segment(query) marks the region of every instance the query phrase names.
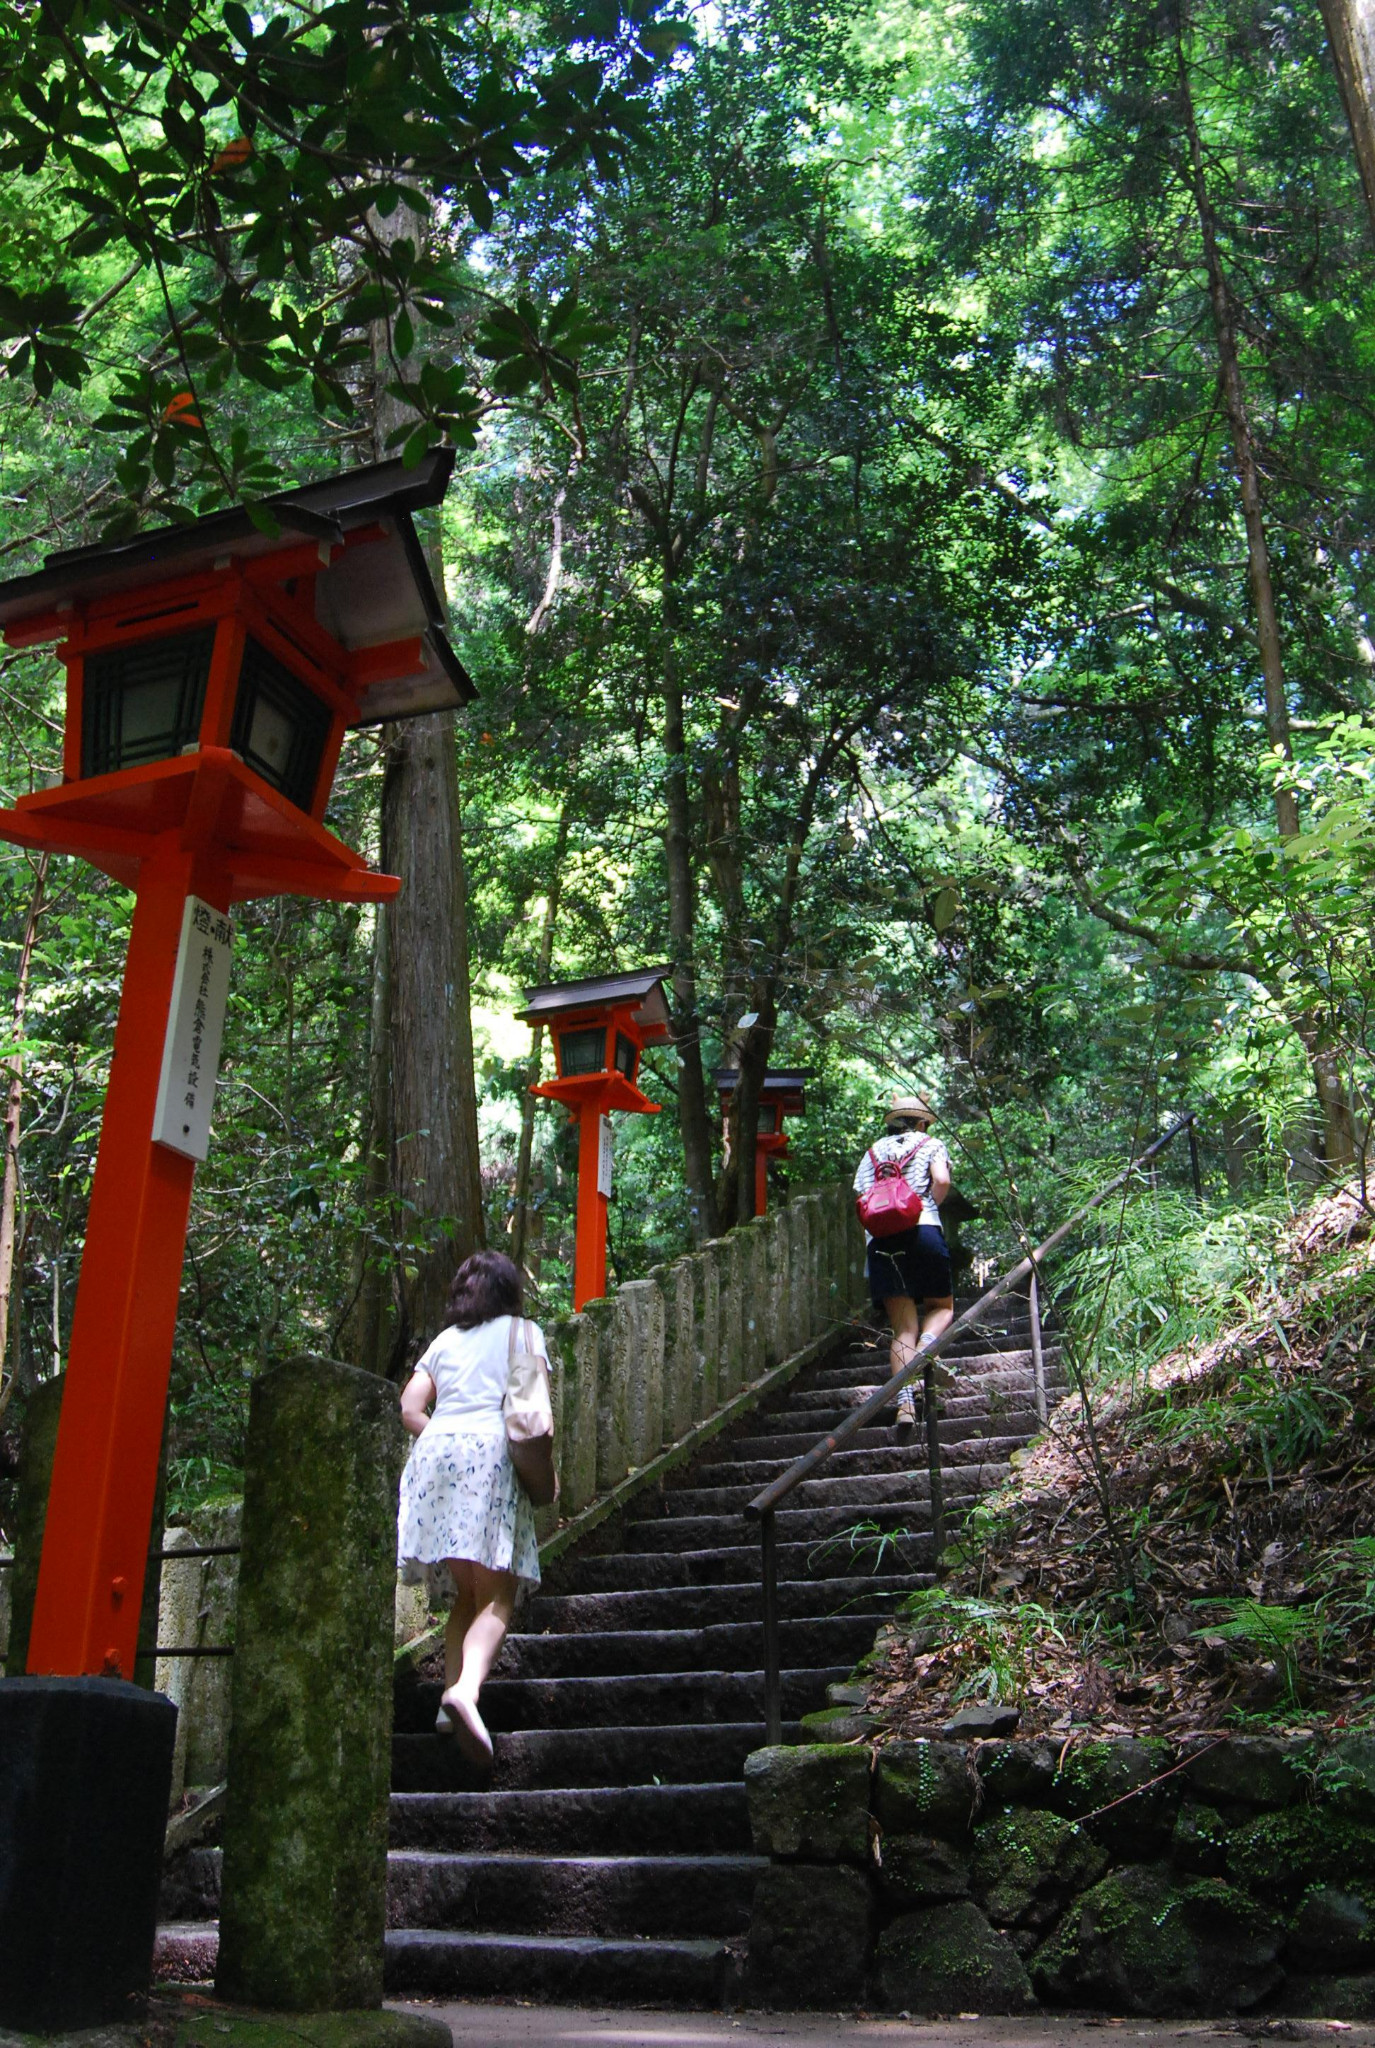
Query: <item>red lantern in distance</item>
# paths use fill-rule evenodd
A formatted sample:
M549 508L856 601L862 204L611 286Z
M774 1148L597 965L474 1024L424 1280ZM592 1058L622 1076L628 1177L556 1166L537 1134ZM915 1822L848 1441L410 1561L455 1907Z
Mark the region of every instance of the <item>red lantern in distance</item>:
M783 1130L784 1117L805 1112L805 1082L813 1076L813 1070L778 1070L767 1071L760 1091L756 1140L754 1214L761 1217L767 1210L767 1171L769 1158L786 1156L790 1142ZM739 1078L738 1069L718 1069L715 1077L724 1118Z
M533 1086L531 1093L566 1104L579 1124L578 1192L573 1299L575 1311L605 1293L608 1204L612 1186L612 1139L608 1113L614 1109L657 1114L659 1109L635 1084L643 1047L668 1041L671 1035L664 983L671 969L660 967L598 979L528 989L520 1020L549 1027L555 1044L557 1078Z

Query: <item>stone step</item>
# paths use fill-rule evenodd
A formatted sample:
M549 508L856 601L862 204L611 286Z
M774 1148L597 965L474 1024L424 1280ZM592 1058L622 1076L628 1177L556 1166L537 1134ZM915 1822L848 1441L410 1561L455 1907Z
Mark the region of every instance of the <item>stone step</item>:
M397 1792L505 1791L716 1782L740 1776L747 1755L764 1742L763 1719L739 1722L508 1730L494 1732L494 1762L489 1773L468 1762L453 1739L429 1732L400 1732L392 1739L392 1787ZM784 1723L784 1740L795 1739L796 1723Z
M218 1921L213 1919L190 1922L166 1921L159 1924L155 1938L153 1962L153 1981L155 1986L170 1984L204 1985L213 1982L218 1956Z
M623 1629L573 1634L515 1634L508 1637L493 1673L493 1680L645 1673L730 1671L757 1666L763 1655L762 1626L757 1617L752 1621L713 1623L704 1626L654 1630ZM784 1620L779 1631L782 1662L795 1668L853 1662L867 1650L864 1620L841 1616Z
M748 1854L752 1850L743 1780L737 1777L725 1782L498 1791L393 1793L390 1803L390 1846L483 1854L506 1852L591 1855Z
M751 1464L767 1461L780 1471L795 1459L809 1451L827 1430L815 1417L808 1417L807 1426L769 1435L754 1435L740 1439L729 1448L739 1455L740 1462ZM881 1425L863 1428L847 1441L842 1452L832 1457L889 1451L904 1446L894 1423L888 1420ZM834 1415L829 1426L834 1426L844 1419L842 1415ZM1027 1438L1040 1430L1037 1423L1036 1432L1028 1431Z
M624 1857L460 1854L393 1850L388 1862L388 1926L397 1928L650 1938L724 1938L747 1929L754 1886L768 1859L751 1855L684 1857L662 1856Z
M722 1671L716 1670L566 1678L490 1679L481 1691L482 1716L491 1730L600 1729L747 1721L763 1717L763 1671ZM825 1704L825 1685L847 1677L853 1658L841 1664L782 1671L783 1714L794 1719ZM418 1690L433 1701L432 1723L442 1689L436 1684Z
M754 1883L768 1859L748 1854L729 1856L552 1856L519 1853L471 1854L426 1850L391 1849L387 1857L387 1922L390 1927L487 1928L497 1931L535 1930L548 1933L720 1937L738 1933L747 1925ZM214 1934L220 1903L221 1851L215 1847L190 1850L164 1884L158 1918L174 1937L168 1948L198 1962L208 1954L203 1937ZM187 1876L195 1870L195 1892L188 1890Z
M957 1346L943 1353L937 1363L949 1363L958 1379L982 1379L990 1374L1007 1370L1007 1361L1028 1361L1028 1370L1034 1372L1034 1358L1029 1348L1018 1342L1005 1349L991 1351L982 1341L976 1347L966 1351ZM806 1375L805 1385L819 1389L843 1391L862 1384L875 1385L891 1375L889 1354L871 1354ZM1047 1342L1043 1351L1043 1365L1047 1371L1054 1369L1061 1359L1060 1346Z
M834 1506L810 1508L780 1507L775 1518L779 1542L820 1542L861 1520L879 1519L884 1527L925 1527L929 1512L926 1498L930 1477L923 1467L911 1471L901 1497L870 1506L849 1500ZM629 1524L625 1540L643 1552L689 1548L724 1548L736 1543L757 1551L759 1543L758 1524L741 1515L666 1515L657 1520ZM989 1461L951 1469L952 1485L946 1489L946 1509L955 1512L957 1504L972 1505L974 1496L1002 1484L1011 1470L1006 1461Z
M787 1498L791 1509L802 1510L832 1506L866 1509L871 1505L911 1497L913 1473L921 1472L924 1493L929 1486L923 1430L910 1433L904 1446L907 1461L890 1470L833 1473L824 1465L817 1477L802 1481ZM672 1492L664 1495L668 1519L707 1515L724 1516L739 1513L760 1491L759 1483L748 1482ZM1024 1436L973 1437L950 1445L942 1443L942 1470L963 1475L970 1468L996 1467L1003 1472L1012 1453L1025 1445Z
M619 1629L692 1627L755 1620L760 1612L758 1574L751 1583L721 1585L675 1585L625 1591L552 1593L535 1597L521 1612L530 1627L565 1633ZM929 1574L786 1580L778 1586L782 1617L831 1616L858 1613L876 1619L894 1611L903 1596L932 1582Z
M567 1586L570 1592L587 1593L747 1584L757 1590L760 1580L758 1528L752 1523L753 1541L696 1550L616 1553L580 1560L570 1570ZM829 1546L820 1553L810 1540L779 1543L778 1567L780 1579L797 1579L808 1576L820 1581L862 1575L863 1566ZM892 1555L883 1567L887 1574L899 1569L920 1572L930 1570L930 1538L920 1522L901 1547L901 1565ZM973 1497L946 1496L947 1514L954 1515L973 1505ZM929 1518L925 1503L919 1503L923 1518Z
M818 1478L861 1477L910 1470L916 1460L924 1461L925 1431L920 1425L914 1433L900 1436L896 1430L885 1431L883 1444L858 1452L847 1447L835 1453L818 1469ZM800 1452L769 1458L755 1458L695 1468L693 1476L705 1488L745 1486L751 1497L780 1475ZM968 1461L979 1445L1023 1448L1035 1435L1035 1418L1000 1417L998 1436L948 1436L946 1424L939 1426L944 1460L954 1466ZM681 1490L666 1491L665 1500L682 1500ZM1004 1458L1011 1454L1009 1449L999 1449L997 1455ZM1017 1426L1028 1419L1034 1424L1032 1429ZM815 1438L801 1440L804 1452ZM961 1455L945 1457L944 1452L957 1449Z
M616 1940L588 1937L419 1930L394 1930L386 1936L384 1983L392 1997L481 1997L520 1998L552 2003L619 2003L708 2010L724 2003L732 1961L723 1943L706 1940Z

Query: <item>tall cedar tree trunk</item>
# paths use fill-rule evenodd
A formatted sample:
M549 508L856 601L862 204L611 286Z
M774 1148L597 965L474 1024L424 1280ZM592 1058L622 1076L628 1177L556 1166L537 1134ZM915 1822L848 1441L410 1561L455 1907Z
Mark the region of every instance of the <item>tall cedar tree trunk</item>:
M544 1031L540 1024L532 1026L532 1048L522 1112L513 1197L511 1257L524 1270L529 1230L529 1204L534 1125L538 1098L529 1092L540 1078ZM537 985L546 983L550 971L571 819L571 797L566 797L560 812L551 858L550 876L537 963Z
M673 1025L678 1062L680 1124L684 1146L685 1170L692 1207L690 1220L695 1242L717 1235L719 1226L712 1172L710 1123L703 1063L694 956L695 892L691 851L691 830L683 694L675 672L675 622L670 569L666 569L664 582L665 610L665 674L662 693L664 712L663 742L666 759L666 815L665 852L672 965Z
M1351 131L1368 212L1375 232L1375 0L1319 0L1341 93Z
M388 1369L398 1378L444 1323L448 1288L455 1265L484 1242L466 916L466 894L453 715L439 712L386 727L381 830L381 866L402 878L402 893L384 911L391 1189L400 1250L395 1289L396 1321L386 1348ZM373 327L375 458L394 458L386 440L408 415L385 387L398 376L385 323ZM402 206L372 226L380 238L423 240L422 224ZM431 568L442 591L442 565L430 547Z
M1232 438L1246 536L1248 571L1263 675L1266 731L1272 745L1287 757L1293 756L1281 641L1261 493L1261 478L1242 374L1234 299L1222 262L1188 68L1182 12L1176 12L1176 51L1181 110L1188 144L1192 192L1200 228L1219 363L1220 384ZM1351 1115L1334 1050L1319 1044L1316 1027L1306 1022L1298 1027L1310 1061L1323 1121L1327 1164L1340 1168L1353 1164L1356 1147ZM1294 837L1299 829L1298 802L1290 789L1274 793L1276 827L1281 838Z
M19 1147L23 1088L22 1055L16 1051L8 1062L9 1075L4 1116L4 1152L3 1179L0 1185L0 1383L0 1417L8 1405L18 1378L18 1362L4 1381L4 1361L8 1351L16 1261L19 1202ZM49 857L45 852L39 859L16 970L16 983L11 1022L11 1036L16 1042L23 1039L33 954L39 920L42 914Z
M339 1353L364 1369L386 1374L389 1309L393 1297L391 1259L383 1253L383 1242L392 1234L383 1228L389 1217L391 1172L390 1073L390 1019L387 918L380 906L375 914L370 997L367 1124L362 1191L364 1226L357 1245L351 1303L343 1325L344 1335Z

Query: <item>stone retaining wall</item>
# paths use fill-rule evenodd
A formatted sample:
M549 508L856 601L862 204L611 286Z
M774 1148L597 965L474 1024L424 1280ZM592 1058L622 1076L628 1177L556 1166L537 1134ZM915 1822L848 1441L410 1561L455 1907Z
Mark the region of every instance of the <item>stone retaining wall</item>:
M778 2007L858 2005L921 2015L1081 2007L1142 2016L1268 2012L1355 2020L1375 2018L1375 1737L1353 1735L1330 1742L1278 1737L1196 1737L1177 1747L1154 1741L896 1741L879 1750L832 1744L760 1749L745 1764L755 1850L772 1858L757 1887L750 1932L747 1996Z

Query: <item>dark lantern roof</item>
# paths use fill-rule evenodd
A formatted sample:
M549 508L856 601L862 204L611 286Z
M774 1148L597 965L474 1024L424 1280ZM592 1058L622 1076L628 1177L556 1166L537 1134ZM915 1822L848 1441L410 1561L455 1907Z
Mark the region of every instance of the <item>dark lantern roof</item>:
M453 450L435 449L408 470L400 459L347 471L264 498L258 508L271 512L281 531L270 537L239 506L109 544L101 543L49 554L38 572L0 583L0 629L16 624L33 613L132 591L156 579L201 573L229 559L250 560L281 548L285 539L308 539L339 546L349 531L374 524L383 528L383 540L348 550L314 579L318 622L350 652L418 636L422 644L423 669L418 674L368 685L357 694L361 724L456 707L476 696L476 689L445 636L443 607L413 523L412 513L437 505L445 495L454 462Z
M585 979L527 989L525 1008L517 1014L521 1022L550 1023L561 1015L596 1007L606 1008L639 999L632 1021L666 1037L669 1033L669 1016L663 985L673 970L666 965L604 977Z
M816 1069L768 1069L761 1085L761 1098L783 1094L799 1094L803 1092L804 1084L815 1077ZM739 1070L735 1068L722 1068L715 1071L715 1084L722 1094L733 1093L739 1078Z

